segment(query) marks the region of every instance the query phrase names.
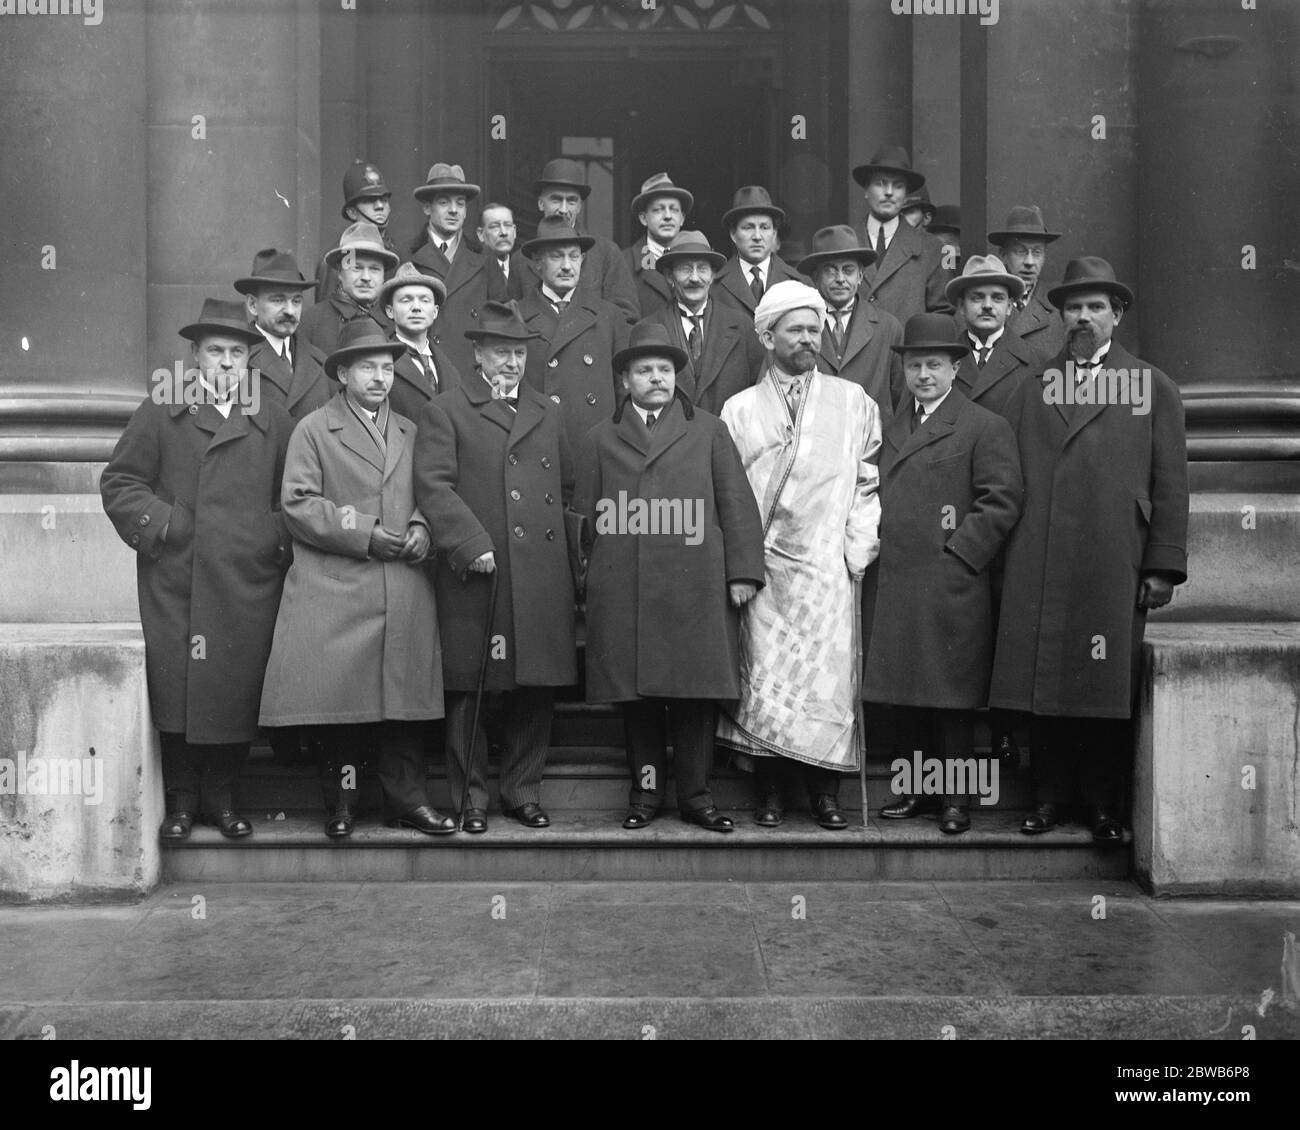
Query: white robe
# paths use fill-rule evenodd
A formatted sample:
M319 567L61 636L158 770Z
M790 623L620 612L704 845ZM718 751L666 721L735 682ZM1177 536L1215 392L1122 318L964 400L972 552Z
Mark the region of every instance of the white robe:
M738 448L764 522L766 585L741 611L741 699L719 711L718 742L755 756L782 756L836 770L857 770L864 743L861 725L858 580L879 552L878 454L882 437L878 407L858 384L814 371L793 422L775 376L770 370L758 384L728 399L720 412Z

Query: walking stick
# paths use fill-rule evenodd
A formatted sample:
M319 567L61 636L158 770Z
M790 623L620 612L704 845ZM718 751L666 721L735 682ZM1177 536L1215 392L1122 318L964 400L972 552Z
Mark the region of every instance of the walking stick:
M854 593L853 642L859 676L858 683L858 690L855 702L856 723L859 737L859 773L862 813L862 827L868 827L868 800L867 787L865 718L861 695L864 672L864 659L862 643L861 616L861 598L862 580L856 577L853 582Z
M499 570L495 567L490 575L490 589L488 607L484 627L483 640L467 754L462 791L456 818L457 832L463 830L464 815L467 807L472 768L476 753L487 664L491 641L491 635L497 598Z

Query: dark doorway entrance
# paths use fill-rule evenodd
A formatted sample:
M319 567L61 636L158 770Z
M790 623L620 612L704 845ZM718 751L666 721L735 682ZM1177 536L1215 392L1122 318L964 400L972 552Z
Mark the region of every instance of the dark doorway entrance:
M770 180L772 58L756 55L719 59L715 54L661 58L651 49L632 56L625 51L566 51L561 55L523 54L515 50L490 53L487 81L487 117L506 115L506 139L488 142L487 165L489 190L514 208L521 241L534 233L537 215L533 181L547 160L560 154L588 161L593 192L584 211L584 224L589 233L608 236L624 247L634 241L643 230L630 211L630 204L645 178L662 170L695 195L695 206L687 225L702 229L719 250L731 251L720 220L738 186Z

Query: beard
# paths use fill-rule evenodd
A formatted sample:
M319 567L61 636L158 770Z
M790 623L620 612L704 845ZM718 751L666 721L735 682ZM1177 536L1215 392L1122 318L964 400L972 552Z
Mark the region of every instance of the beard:
M1094 326L1082 326L1070 331L1068 337L1069 353L1076 361L1089 359L1095 354L1102 344L1100 336Z

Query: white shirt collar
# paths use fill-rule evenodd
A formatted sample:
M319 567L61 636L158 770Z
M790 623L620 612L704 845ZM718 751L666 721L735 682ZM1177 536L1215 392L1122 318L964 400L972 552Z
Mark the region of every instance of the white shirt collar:
M1112 342L1107 340L1092 356L1087 362L1075 362L1076 371L1082 369L1095 369L1101 363L1111 346Z
M877 236L877 230L883 227L887 246L891 242L898 229L902 216L896 216L887 221L882 221L870 213L867 220L868 235L870 244L874 248Z
M920 401L914 398L914 406L920 408L927 418L934 413L952 391L951 386L948 391L943 396L927 405L922 405Z
M574 297L576 293L576 288L570 291L563 297L556 292L547 284L543 283L540 290L545 298L552 303L556 303L564 301L571 301Z
M987 349L991 349L1004 333L1006 328L1005 325L989 337L986 342L980 343L976 335L967 328L967 333L974 349L980 350Z
M855 308L857 297L856 292L846 305L838 311L827 303L827 324L834 325L836 313L838 312L844 320L845 327Z
M742 260L744 276L747 282L752 280L752 272L756 267L759 271L765 288L768 284L771 261L771 256L769 255L757 263L752 263Z
M395 325L394 330L394 334L397 340L408 347L412 351L418 354L431 353L432 349L426 332L422 348L420 343L408 337L399 329Z
M648 425L648 416L653 411L656 416L656 423L666 408L656 409L645 409L631 401L633 409L638 413L644 424Z
M667 250L666 246L661 244L647 232L646 237L646 245L654 252L656 259Z
M259 324L255 323L257 329L271 346L279 357L284 358L288 340L287 338L272 334L267 331Z

